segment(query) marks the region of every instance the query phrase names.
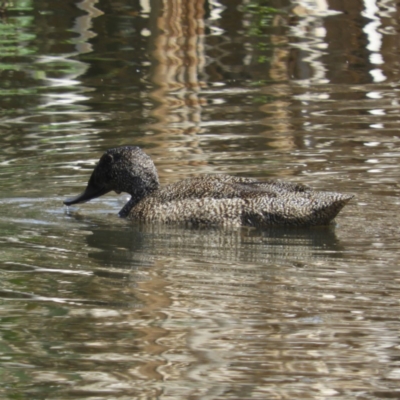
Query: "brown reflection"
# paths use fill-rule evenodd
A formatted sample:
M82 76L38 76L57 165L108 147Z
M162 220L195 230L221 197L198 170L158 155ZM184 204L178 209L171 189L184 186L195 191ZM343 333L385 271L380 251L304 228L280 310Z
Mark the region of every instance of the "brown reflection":
M156 88L150 93L150 97L156 101L156 107L151 111L151 115L157 119L157 123L150 127L165 135L172 136L177 134L194 135L200 131L199 123L201 119L201 107L206 101L200 97L201 88L205 86L205 82L200 79L205 63L204 31L205 0L158 0L153 3L152 10L152 35L150 39L151 54L154 60L150 78ZM179 146L173 141L169 141L168 146ZM190 146L198 147L193 142Z
M332 83L365 83L373 81L368 73L371 66L368 60L367 39L362 29L368 21L360 17L366 3L360 0L348 2L340 0L331 0L329 3L331 8L342 13L336 17L329 19L325 19L325 26L327 31L326 38L329 47L324 58L327 65L334 66L342 65L342 68L335 68L334 74L332 67L328 72L327 76Z
M162 326L164 321L168 319L167 310L172 306L172 300L170 294L167 289L168 283L163 277L156 273L149 271L147 279L139 282L136 290L137 296L144 304L143 308L138 312L131 316L132 321L137 321L137 319L143 321L153 321L149 324L143 323L138 328L143 335L141 350L142 358L148 358L148 361L137 368L130 371L130 374L143 377L147 379L156 380L162 379L162 374L159 369L167 363L163 355L170 348L163 343L168 340L170 335L170 331Z
M390 67L394 59L398 59L398 50L399 36L395 14L399 9L389 1L378 8L374 2L334 0L330 0L312 9L297 6L292 9L291 27L294 27L292 38L293 47L288 58L290 75L292 79L311 80L322 83L324 81L337 84L369 83L397 79L398 73ZM382 71L379 75L376 70Z
M99 0L84 0L77 4L77 7L85 11L87 14L76 18L74 30L80 33L80 37L76 44L77 50L80 54L89 52L93 51L92 46L88 41L97 35L92 31L93 23L93 19L103 15L103 12L95 7Z

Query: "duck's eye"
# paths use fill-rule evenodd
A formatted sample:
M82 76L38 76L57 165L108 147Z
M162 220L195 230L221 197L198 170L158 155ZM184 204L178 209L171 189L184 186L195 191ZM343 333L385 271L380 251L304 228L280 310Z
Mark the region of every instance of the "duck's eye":
M111 163L111 161L112 163L114 158L111 154L105 153L107 154L104 154L100 161L101 164L106 165Z
M121 154L117 153L115 154L114 154L113 158L114 162L116 162L120 160L121 158Z

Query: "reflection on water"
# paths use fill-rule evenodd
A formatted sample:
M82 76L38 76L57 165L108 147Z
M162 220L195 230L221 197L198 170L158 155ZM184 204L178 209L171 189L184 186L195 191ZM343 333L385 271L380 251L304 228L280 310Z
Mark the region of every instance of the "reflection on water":
M54 2L17 0L0 5L0 139L0 176L2 191L0 202L0 348L1 398L57 399L64 398L213 398L319 399L328 397L378 399L398 397L399 301L399 180L398 11L394 0L350 2L275 0L269 2L205 0L193 1L171 0L134 2L95 0ZM156 163L163 184L198 173L226 173L261 178L278 177L324 189L357 195L338 217L337 225L327 229L187 229L157 225L139 225L116 217L126 199L109 195L76 209L63 208L62 199L82 187L103 149L126 144L143 146Z
M7 19L0 25L0 29L5 34L0 42L2 49L6 49L2 59L1 68L5 76L4 85L0 94L8 100L9 117L2 120L3 124L17 123L30 125L34 124L38 130L47 130L55 125L62 130L62 125L74 123L70 120L77 117L81 122L84 116L82 112L87 108L77 103L89 99L84 94L89 89L78 85L82 83L79 79L88 69L88 64L72 58L83 52L79 47L82 38L88 39L88 23L84 23L81 17L77 17L76 26L71 30L67 20L63 17L61 12L50 12L36 13L32 2L26 2L18 1L16 7L6 11ZM60 41L49 41L38 51L36 42L43 36L50 36L54 29L51 23L59 24L60 36ZM55 19L51 21L44 16L52 13ZM73 31L80 34L78 39ZM4 3L5 8L11 5ZM30 113L26 115L27 107Z
M29 221L20 210L26 200L8 202L7 215L1 214L2 225L9 230L0 237L0 247L4 261L0 268L3 283L0 295L2 301L3 377L16 385L8 394L23 392L34 396L55 398L75 396L155 396L186 398L190 396L254 397L271 396L281 393L293 398L302 393L316 397L337 394L352 396L360 387L379 393L378 388L384 385L387 390L395 390L397 372L394 356L398 344L397 291L398 273L386 263L396 263L397 255L378 244L397 246L391 235L399 230L374 213L375 204L366 206L374 222L375 236L365 233L354 209L344 214L340 226L308 230L286 229L260 231L252 230L186 229L161 225L130 224L103 211L107 208L119 209L116 203L95 204L96 214L57 213L58 203L43 199L49 210L33 207ZM376 385L367 378L379 376L380 362L393 379ZM30 382L31 391L24 382Z

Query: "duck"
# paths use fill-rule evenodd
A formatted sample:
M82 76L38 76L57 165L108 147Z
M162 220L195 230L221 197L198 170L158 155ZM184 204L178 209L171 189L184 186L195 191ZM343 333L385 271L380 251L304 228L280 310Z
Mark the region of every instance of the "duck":
M269 227L277 225L302 227L328 225L332 223L339 212L355 196L348 194L317 191L306 185L278 180L269 180L261 181L256 179L222 174L200 176L189 178L161 187L154 161L138 146L123 146L106 150L92 172L85 190L78 196L66 199L63 203L67 206L84 203L113 191L117 193L128 193L131 197L119 213L120 217L148 223L180 223L196 226L202 225L211 226L228 226Z

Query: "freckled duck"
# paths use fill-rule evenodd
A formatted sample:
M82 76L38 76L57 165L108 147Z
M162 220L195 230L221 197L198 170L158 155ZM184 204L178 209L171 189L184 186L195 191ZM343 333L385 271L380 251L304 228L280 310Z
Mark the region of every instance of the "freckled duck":
M112 191L119 193L124 192L130 194L131 198L118 214L122 217L148 222L157 221L165 223L184 223L196 225L249 226L264 227L275 225L308 226L329 224L353 196L339 193L314 191L306 185L285 182L277 180L259 181L255 179L223 175L205 175L180 181L161 188L156 168L151 158L138 147L126 146L107 150L100 159L93 172L86 188L82 194L64 201L67 206L79 203L83 203Z

